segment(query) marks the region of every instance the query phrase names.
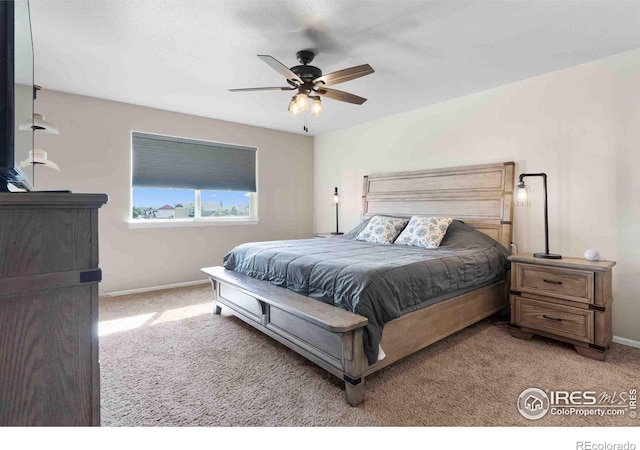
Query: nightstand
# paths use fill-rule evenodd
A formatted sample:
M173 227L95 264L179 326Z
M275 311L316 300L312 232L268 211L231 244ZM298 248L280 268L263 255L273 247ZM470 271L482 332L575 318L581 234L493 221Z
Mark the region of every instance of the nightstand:
M579 354L593 359L604 360L605 351L612 341L612 268L616 263L612 261L591 261L581 258L543 259L534 257L530 254L519 254L509 257L511 264L511 287L510 296L511 318L511 334L517 338L530 339L535 334L571 343Z
M314 237L322 238L339 237L344 236L344 233L338 234L333 234L330 232L327 232L323 233L314 233Z

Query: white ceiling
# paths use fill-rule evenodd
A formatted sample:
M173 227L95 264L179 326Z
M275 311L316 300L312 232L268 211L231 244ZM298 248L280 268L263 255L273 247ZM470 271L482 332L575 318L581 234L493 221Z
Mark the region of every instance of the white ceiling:
M316 0L310 1L209 0L119 0L30 0L35 54L35 80L44 88L294 132L303 133L303 118L290 118L287 108L291 93L278 91L231 93L229 88L285 86L284 78L256 56L268 53L288 67L296 65L295 52L309 48L318 51L313 63L326 73L368 62L376 73L334 87L369 99L361 106L323 99L324 113L320 118L309 118L309 135L316 135L451 99L640 47L640 1L591 0L587 1L355 1Z

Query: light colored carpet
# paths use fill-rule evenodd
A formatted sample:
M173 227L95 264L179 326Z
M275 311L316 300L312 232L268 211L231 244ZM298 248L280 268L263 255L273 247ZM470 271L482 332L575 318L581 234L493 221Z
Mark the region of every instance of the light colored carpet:
M288 349L223 311L221 316L211 315L211 286L204 285L112 298L102 298L100 304L101 415L104 426L638 426L640 419L621 417L546 416L535 422L521 417L516 408L517 397L527 387L556 390L590 390L612 393L639 387L640 350L613 343L604 363L578 356L571 346L537 337L529 342L513 338L504 327L486 320L453 335L367 378L365 386L365 403L355 408L347 405L342 382Z

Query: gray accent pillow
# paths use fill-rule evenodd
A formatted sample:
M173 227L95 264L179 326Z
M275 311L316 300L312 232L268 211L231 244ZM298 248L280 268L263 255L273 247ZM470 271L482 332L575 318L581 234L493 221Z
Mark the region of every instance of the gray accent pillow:
M360 232L356 238L356 240L365 241L373 243L392 244L394 241L402 231L409 221L403 218L388 217L382 216L373 216L365 228Z

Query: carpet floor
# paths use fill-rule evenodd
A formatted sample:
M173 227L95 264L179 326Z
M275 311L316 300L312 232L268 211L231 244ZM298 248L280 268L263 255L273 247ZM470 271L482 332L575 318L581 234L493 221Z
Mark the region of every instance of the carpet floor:
M547 415L535 422L522 417L516 407L517 398L525 388L536 387L545 390L588 390L613 396L639 389L640 350L613 343L603 363L579 356L571 346L552 340L535 337L530 342L513 338L503 324L488 319L461 331L366 378L364 404L354 408L346 403L343 382L224 311L218 316L211 314L211 286L198 286L100 299L101 417L103 426L535 426L639 426L640 420L630 418L628 412L622 416Z

